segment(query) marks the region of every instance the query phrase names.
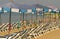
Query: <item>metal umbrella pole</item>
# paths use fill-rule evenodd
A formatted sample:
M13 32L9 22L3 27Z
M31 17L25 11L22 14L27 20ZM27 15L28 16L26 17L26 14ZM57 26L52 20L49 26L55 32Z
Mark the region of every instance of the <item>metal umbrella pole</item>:
M23 26L24 24L24 12L23 14Z

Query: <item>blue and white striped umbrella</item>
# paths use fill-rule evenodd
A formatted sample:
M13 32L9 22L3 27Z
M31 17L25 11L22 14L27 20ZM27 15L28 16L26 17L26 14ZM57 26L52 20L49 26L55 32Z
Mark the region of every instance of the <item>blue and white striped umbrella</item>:
M3 7L3 12L10 12L10 8L6 7Z

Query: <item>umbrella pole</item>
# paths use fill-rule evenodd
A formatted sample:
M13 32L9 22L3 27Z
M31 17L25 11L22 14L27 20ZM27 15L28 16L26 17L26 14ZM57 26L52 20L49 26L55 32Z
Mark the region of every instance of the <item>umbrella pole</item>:
M23 14L23 26L24 24L24 12Z

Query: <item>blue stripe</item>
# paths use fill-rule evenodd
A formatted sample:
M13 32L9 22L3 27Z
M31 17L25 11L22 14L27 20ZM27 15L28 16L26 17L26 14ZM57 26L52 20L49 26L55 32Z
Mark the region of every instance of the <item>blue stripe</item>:
M36 12L36 8L32 8L32 12Z
M21 9L20 12L23 13L27 12L27 10L25 9Z
M43 8L43 10L45 13L48 12L49 9L47 8Z
M3 10L9 12L10 12L10 8L6 7L4 7Z

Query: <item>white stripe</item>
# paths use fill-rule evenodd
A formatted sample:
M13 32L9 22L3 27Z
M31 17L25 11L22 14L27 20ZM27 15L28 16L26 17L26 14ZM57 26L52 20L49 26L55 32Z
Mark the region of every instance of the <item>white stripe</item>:
M1 10L2 10L1 6L0 9Z
M32 9L27 9L27 13L31 13L32 11Z
M7 12L5 9L4 12Z
M57 8L52 11L57 11L58 9Z
M34 12L31 13L34 14Z
M21 15L21 12L20 13Z
M49 9L49 13L50 12L53 10Z
M59 13L59 11L55 11L58 13Z
M43 8L36 8L37 11L40 12L38 11L43 11Z
M52 11L57 11L55 9Z
M11 8L11 12L19 12L19 9L13 8Z
M37 11L40 11L40 8L36 8Z
M36 14L39 15L39 13Z

